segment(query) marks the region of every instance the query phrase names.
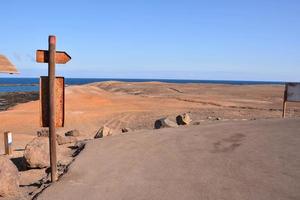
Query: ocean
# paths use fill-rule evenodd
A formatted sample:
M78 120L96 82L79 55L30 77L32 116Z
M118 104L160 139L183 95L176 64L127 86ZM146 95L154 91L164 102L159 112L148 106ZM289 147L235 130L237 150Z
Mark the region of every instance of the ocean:
M64 82L68 85L79 85L91 83L95 82L112 81L136 82L143 82L156 81L170 83L192 83L221 84L244 85L256 85L265 84L269 85L271 84L282 85L285 83L283 82L261 81L252 81L218 80L188 80L166 79L117 79L111 78L113 79L105 78L66 78ZM0 78L0 92L24 92L39 91L39 78Z

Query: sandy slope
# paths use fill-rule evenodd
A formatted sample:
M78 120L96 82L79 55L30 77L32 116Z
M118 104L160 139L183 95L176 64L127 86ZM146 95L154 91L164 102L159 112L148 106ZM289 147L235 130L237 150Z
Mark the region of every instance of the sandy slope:
M244 122L224 122L216 124L212 124L151 131L142 131L134 133L90 141L87 146L72 165L68 173L62 179L45 190L38 198L42 200L53 199L59 200L94 199L128 199L132 200L151 199L187 199L191 200L206 199L247 200L271 200L300 199L300 158L299 154L300 148L300 120L296 119L259 120Z
M172 84L152 82L148 83L103 82L80 86L72 86L66 88L66 127L58 129L58 133L62 133L67 130L77 128L87 137L92 137L100 126L107 125L112 128L118 129L124 127L129 127L135 129L152 129L154 120L168 115L173 117L182 112L190 112L194 120L207 120L207 116L218 117L225 119L245 119L277 117L281 117L281 110L283 86L244 86L222 85L200 84ZM22 149L29 140L36 135L36 130L40 130L39 123L39 101L34 101L27 103L18 105L8 111L0 112L0 133L8 130L12 131L14 135L14 145L15 149ZM300 116L300 104L293 104L288 115L291 117ZM2 141L0 144L0 153L3 151Z

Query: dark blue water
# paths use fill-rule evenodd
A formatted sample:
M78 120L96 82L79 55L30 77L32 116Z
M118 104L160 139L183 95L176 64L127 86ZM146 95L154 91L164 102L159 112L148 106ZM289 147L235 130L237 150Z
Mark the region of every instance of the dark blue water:
M91 83L95 82L112 81L136 82L143 82L156 81L170 83L192 83L221 84L244 85L255 85L266 84L268 85L272 84L281 85L285 83L283 82L258 81L242 81L220 80L187 80L165 79L119 79L97 78L66 78L64 82L68 85L79 85ZM39 91L39 78L0 78L0 92L20 92Z

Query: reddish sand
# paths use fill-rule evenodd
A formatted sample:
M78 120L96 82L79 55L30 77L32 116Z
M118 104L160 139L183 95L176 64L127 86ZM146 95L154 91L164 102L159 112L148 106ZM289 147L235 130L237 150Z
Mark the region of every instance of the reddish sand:
M66 87L66 111L65 128L58 128L58 133L61 134L68 130L77 128L86 137L93 137L98 128L105 125L115 129L119 129L125 127L129 127L133 129L152 129L155 119L162 117L169 116L174 118L178 114L184 112L190 112L194 121L208 120L209 116L213 118L218 117L223 120L242 119L275 118L281 117L283 86L245 86L223 85L201 84L171 84L154 82L142 83L106 82L80 86ZM27 103L18 105L5 112L0 112L0 122L1 120L0 133L8 130L12 131L14 138L14 149L22 149L27 142L36 135L36 131L40 129L39 124L39 100ZM288 105L289 110L288 117L300 116L300 104L293 103ZM3 153L3 141L0 145L1 152Z
M121 128L128 127L134 130L149 129L153 129L154 121L159 118L168 116L174 120L177 115L182 113L189 112L194 122L198 124L215 123L222 121L252 120L264 118L280 118L282 111L282 99L284 86L266 85L245 86L229 85L195 84L171 84L154 82L144 83L104 82L78 86L71 86L66 88L66 106L65 127L56 129L58 134L62 134L67 131L73 129L78 129L82 134L79 139L92 138L100 127L104 125L114 129L120 130ZM39 101L34 101L15 106L7 111L0 112L0 132L9 131L13 132L13 157L21 157L25 146L30 140L36 136L36 131L41 129L39 126ZM30 193L36 190L35 185L37 180L45 177L45 171L35 170L21 172L21 182L26 193ZM289 103L287 117L289 118L300 117L300 103ZM70 162L70 150L65 146L60 146L58 151L63 161ZM0 154L3 154L3 142L0 142Z

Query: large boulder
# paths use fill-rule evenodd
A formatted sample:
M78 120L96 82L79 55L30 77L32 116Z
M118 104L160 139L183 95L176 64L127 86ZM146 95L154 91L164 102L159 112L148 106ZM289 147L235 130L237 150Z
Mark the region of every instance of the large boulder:
M168 118L162 118L157 120L156 119L154 126L155 129L166 128L174 128L179 126L174 122L172 121Z
M76 137L80 136L80 132L76 129L69 131L65 133L65 136L72 136Z
M0 156L0 197L7 197L16 196L19 192L19 174L18 170L11 160L4 156Z
M38 138L34 138L31 142L26 145L24 153L24 157L28 167L31 168L43 168L48 167L50 166L49 155L49 139L44 137L36 137Z
M77 142L77 138L73 136L66 136L68 137L57 135L57 138L56 139L58 144L61 145L67 144L69 143L73 143Z
M106 136L109 136L113 134L113 130L110 128L106 126L102 126L97 132L95 136L93 137L96 138L102 138Z
M190 118L189 114L185 113L180 115L179 114L176 118L176 121L178 125L189 125L192 121L191 116Z

